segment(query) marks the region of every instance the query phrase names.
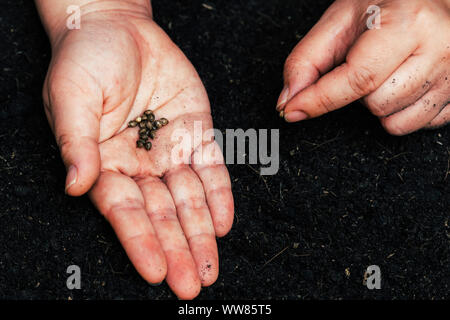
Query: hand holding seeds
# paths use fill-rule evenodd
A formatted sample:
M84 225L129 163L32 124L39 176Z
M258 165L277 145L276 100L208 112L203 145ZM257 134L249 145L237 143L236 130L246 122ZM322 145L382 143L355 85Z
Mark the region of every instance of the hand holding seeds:
M234 210L230 179L225 165L214 161L205 150L220 150L214 142L206 141L193 142L188 155L192 162L184 164L174 163L171 156L175 143L170 135L179 128L193 137L193 121L201 121L204 130L212 128L212 122L207 94L193 66L169 38L152 20L146 5L138 6L136 1L116 7L117 1L98 1L83 6L90 13L83 17L83 28L74 32L66 30L53 41L53 57L44 86L44 99L47 117L56 137L65 164L68 169L66 191L69 195L76 196L89 192L91 200L112 226L133 265L146 281L155 284L165 280L180 299L191 299L198 295L201 287L213 284L218 277L218 257L216 237L225 235L231 228ZM202 161L198 162L192 155L199 150L203 143Z
M139 138L136 143L137 148L145 148L148 152L152 148L152 144L149 139L154 140L156 133L156 131L169 123L169 122L166 118L162 118L158 120L155 120L155 116L151 110L146 110L144 114L129 122L127 126L131 128L138 127L139 129Z

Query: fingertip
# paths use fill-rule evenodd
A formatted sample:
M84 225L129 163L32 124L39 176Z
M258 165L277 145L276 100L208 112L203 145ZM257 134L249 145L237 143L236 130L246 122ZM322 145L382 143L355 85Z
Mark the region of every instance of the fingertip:
M284 119L288 122L295 122L302 121L308 119L308 115L305 112L301 111L292 111L284 114Z
M78 171L76 167L77 166L71 165L68 170L67 172L66 181L65 193L68 194L69 189L74 185L75 185L77 181Z
M201 290L201 282L191 255L187 252L180 251L175 255L169 255L167 260L168 266L168 271L166 281L171 289L180 300L191 300L198 296ZM184 268L179 267L180 264L184 264Z
M210 286L215 283L218 277L219 273L218 259L211 257L207 257L197 266L197 270L200 278L201 285L202 287L206 287Z
M65 194L76 197L84 194L89 191L97 179L99 175L100 171L100 164L96 165L93 163L86 167L82 165L77 166L75 165L70 165L67 173L65 185Z
M234 220L234 208L230 207L232 208L225 208L223 209L225 213L220 215L214 216L213 217L213 221L216 237L220 238L225 236L229 233L232 228Z
M189 242L196 266L197 271L202 285L204 287L212 285L218 278L219 268L218 253L216 240L214 235L207 236L203 235L204 236L191 238Z
M148 283L152 286L158 286L163 282L166 277L167 273L167 269L165 261L159 260L161 261L150 261L150 264L148 264L148 270L141 272L139 272Z
M219 274L218 265L217 265L210 263L206 263L199 267L201 275L201 283L202 287L206 287L210 286L216 282Z
M232 222L227 224L221 223L216 223L214 224L216 235L216 237L221 238L225 236L229 233L232 228L233 222L233 220L230 221Z
M154 235L150 236L139 236L123 243L123 246L135 268L145 281L154 286L160 284L166 278L167 272L167 265L164 253L159 245L159 242L155 241Z
M285 85L281 92L277 103L276 110L279 111L283 110L283 109L288 101L289 95L289 87L286 85Z
M181 291L176 292L174 291L177 296L178 299L181 300L192 300L196 298L199 294L201 290L201 287L200 282L198 285L191 287Z
M216 237L222 237L226 235L231 229L233 224L234 218L234 202L233 195L230 188L223 188L218 190L214 188L211 192L207 193L207 200L208 204L211 214L215 232Z
M98 144L95 140L89 138L77 139L73 139L65 136L60 143L61 154L67 168L67 172L65 186L65 193L71 196L81 196L91 189L91 188L96 181L100 173L100 156Z

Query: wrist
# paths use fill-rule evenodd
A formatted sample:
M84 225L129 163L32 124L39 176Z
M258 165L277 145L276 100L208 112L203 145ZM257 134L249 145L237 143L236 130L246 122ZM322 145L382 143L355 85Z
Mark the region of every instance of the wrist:
M62 35L72 29L67 25L74 21L75 15L79 14L80 28L83 22L83 17L96 12L101 12L105 14L112 12L118 13L123 12L138 14L152 18L152 9L150 0L60 0L56 1L50 0L35 0L43 24L46 30L50 40L53 46ZM79 12L73 11L74 7Z

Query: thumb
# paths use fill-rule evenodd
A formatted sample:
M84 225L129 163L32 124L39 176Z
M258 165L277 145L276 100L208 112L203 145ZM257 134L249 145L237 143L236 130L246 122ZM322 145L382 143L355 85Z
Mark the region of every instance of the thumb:
M364 6L358 1L338 0L330 6L318 22L298 44L287 58L284 69L284 87L279 97L277 105L277 110L282 111L289 100L301 91L318 80L320 76L324 74L343 61L349 49L356 39L364 30L357 17L361 15L361 11Z
M101 115L102 105L102 95L95 86L90 85L89 80L84 80L83 86L78 85L75 81L66 77L50 76L44 89L44 102L48 108L46 108L47 116L54 132L67 172L65 189L66 193L72 196L80 196L87 192L92 186L98 177L100 169L99 138L99 120Z

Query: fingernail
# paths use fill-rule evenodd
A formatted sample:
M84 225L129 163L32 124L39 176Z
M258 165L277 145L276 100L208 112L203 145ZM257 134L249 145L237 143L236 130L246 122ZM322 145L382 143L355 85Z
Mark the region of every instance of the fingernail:
M284 112L282 109L282 112L281 110L279 114L280 118L284 118Z
M160 286L162 283L162 281L158 283L149 283L150 286L155 287Z
M73 165L71 165L68 170L66 181L65 193L66 192L67 194L68 189L77 182L77 168Z
M284 117L287 122L295 122L304 120L308 118L308 115L305 113L301 111L292 111L290 112L285 114Z
M277 105L276 110L279 111L284 107L288 100L289 92L289 87L287 86L285 86L282 91L278 100L278 104Z

